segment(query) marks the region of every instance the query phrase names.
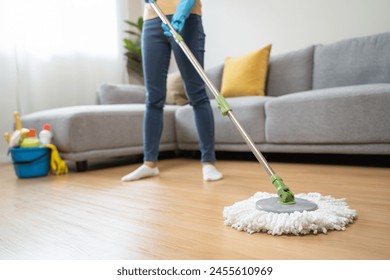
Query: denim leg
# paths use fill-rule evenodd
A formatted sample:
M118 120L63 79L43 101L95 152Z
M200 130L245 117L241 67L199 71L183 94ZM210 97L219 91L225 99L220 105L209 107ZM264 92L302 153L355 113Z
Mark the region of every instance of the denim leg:
M159 147L163 126L163 112L166 95L166 82L171 52L171 45L163 33L161 26L161 21L158 19L146 20L143 27L142 40L143 64L146 91L147 89L146 102L146 109L144 117L144 161L149 161L156 162L158 159Z
M172 48L185 85L186 91L190 104L193 108L194 112L195 124L197 129L200 146L201 156L201 162L215 162L215 156L214 121L213 114L205 88L205 84L191 63L178 45L171 39ZM205 35L203 29L202 21L200 16L192 14L187 20L181 34L186 44L203 67L204 61L204 57Z

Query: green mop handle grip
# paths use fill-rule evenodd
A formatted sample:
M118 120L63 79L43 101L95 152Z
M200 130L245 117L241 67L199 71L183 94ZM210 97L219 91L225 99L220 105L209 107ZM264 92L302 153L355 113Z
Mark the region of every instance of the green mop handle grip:
M291 204L295 204L294 194L292 192L289 188L289 187L285 185L281 177L275 174L271 176L270 179L272 183L275 187L277 191L277 193L279 197L279 203L282 204L288 205Z

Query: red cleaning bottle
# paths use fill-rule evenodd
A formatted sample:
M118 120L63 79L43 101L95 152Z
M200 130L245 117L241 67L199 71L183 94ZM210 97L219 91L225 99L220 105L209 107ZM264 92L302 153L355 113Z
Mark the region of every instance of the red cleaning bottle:
M45 124L39 134L39 140L42 145L46 144L50 144L52 139L52 134L50 124Z

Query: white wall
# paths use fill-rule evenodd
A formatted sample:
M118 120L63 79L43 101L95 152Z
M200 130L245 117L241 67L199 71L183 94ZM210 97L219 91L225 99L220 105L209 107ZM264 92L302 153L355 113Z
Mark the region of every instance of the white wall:
M326 43L357 36L363 36L383 32L390 31L390 0L384 0L257 0L243 0L239 1L227 0L202 0L203 6L203 19L206 36L206 68L217 65L223 62L226 56L238 56L249 51L255 50L269 43L273 45L271 55L301 48L313 44Z
M143 15L143 12L144 0L130 0L130 20L135 21L141 16Z

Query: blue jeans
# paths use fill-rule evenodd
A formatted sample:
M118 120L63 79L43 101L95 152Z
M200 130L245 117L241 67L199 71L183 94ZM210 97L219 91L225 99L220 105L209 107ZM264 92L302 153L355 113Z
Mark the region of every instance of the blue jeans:
M161 26L161 21L158 17L144 22L142 37L142 47L145 84L147 92L146 101L146 108L144 120L144 161L149 161L156 162L158 159L159 145L163 127L163 109L165 104L166 94L166 83L171 53L173 51L175 59L183 79L189 103L193 107L196 127L200 144L201 158L201 162L215 162L214 133L214 122L213 115L209 100L205 90L205 85L203 81L179 46L172 37L169 38L164 35ZM204 55L205 35L203 29L202 20L200 16L192 14L187 19L181 34L185 42L199 62L203 67L204 59Z

